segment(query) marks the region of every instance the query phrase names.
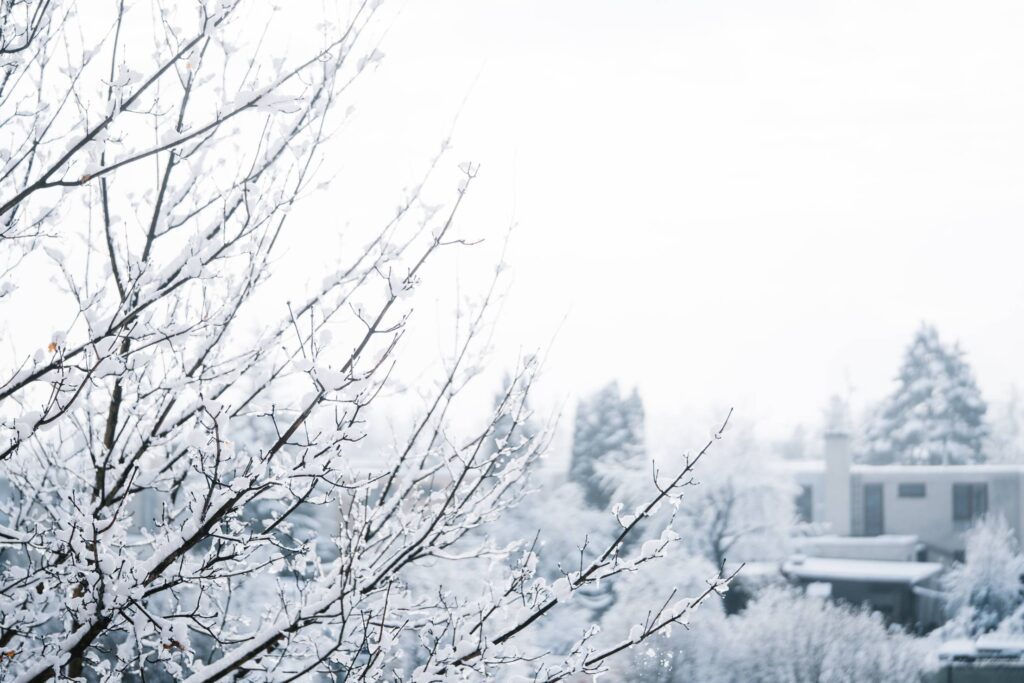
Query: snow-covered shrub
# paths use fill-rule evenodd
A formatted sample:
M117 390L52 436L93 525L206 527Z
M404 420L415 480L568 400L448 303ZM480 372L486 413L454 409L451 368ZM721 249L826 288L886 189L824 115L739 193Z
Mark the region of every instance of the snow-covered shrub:
M951 634L962 635L975 635L993 630L1024 603L1024 582L1024 558L1019 551L1014 532L1003 517L989 514L966 534L966 561L955 565L943 578L951 621L944 630Z
M642 680L670 683L689 681L705 683L730 683L734 681L757 681L761 683L800 683L872 681L878 683L905 683L920 680L927 669L927 650L921 642L897 629L886 626L879 615L809 596L790 588L772 588L765 591L741 613L727 617L704 611L695 620L698 626L687 632L674 631L669 639L656 638L633 649L633 662L622 661L615 663L624 680L636 680L625 673L631 669L645 672Z

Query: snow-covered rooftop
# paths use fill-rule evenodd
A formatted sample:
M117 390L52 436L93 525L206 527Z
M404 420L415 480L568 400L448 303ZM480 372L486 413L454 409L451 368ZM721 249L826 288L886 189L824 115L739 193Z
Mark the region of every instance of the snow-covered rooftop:
M839 580L905 584L912 585L936 575L942 571L943 567L940 563L826 558L808 557L798 557L786 562L782 569L785 574L803 579L831 581Z
M902 474L910 475L917 474L984 474L988 475L999 474L1019 474L1024 473L1024 465L1006 464L974 464L952 465L904 465L900 464L884 465L861 465L852 465L851 472L864 474L879 473Z
M1024 638L990 634L986 634L974 640L968 639L955 639L944 642L939 646L937 653L940 659L1011 658L1018 658L1024 655Z
M901 464L879 465L853 464L850 469L851 473L872 474L883 474L881 473L908 475L939 474L980 474L984 475L1005 474L1024 474L1024 465L1014 464L993 464L934 465L905 465ZM778 470L795 473L816 473L825 471L825 461L821 459L811 459L807 460L777 460L772 463L772 467Z
M872 547L882 545L895 545L899 546L914 545L918 542L918 536L911 534L900 535L894 534L886 534L875 536L863 536L859 537L849 536L842 536L831 534L801 537L793 540L799 545L809 544L820 545L859 547Z

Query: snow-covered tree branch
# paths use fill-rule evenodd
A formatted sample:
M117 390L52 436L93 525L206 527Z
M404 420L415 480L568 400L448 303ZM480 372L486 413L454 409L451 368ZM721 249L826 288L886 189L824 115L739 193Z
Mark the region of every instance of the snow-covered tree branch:
M315 673L372 679L398 675L398 643L415 633L423 648L413 680L501 678L512 669L545 681L604 670L606 659L679 621L728 584L729 577L711 576L698 596L666 595L664 607L608 649L595 649L587 622L569 655L519 645L520 636L586 586L659 560L677 533L645 523L664 504L676 503L713 440L650 487L644 500L594 556L553 583L538 575L530 537L498 545L484 530L519 500L548 434L526 430L528 396L540 364L535 356L521 358L489 415L467 428L451 419L477 369L501 283L500 269L473 314L460 318L461 333L440 377L421 386L426 399L396 447L354 457L365 437L380 426L375 407L390 384L419 285L440 253L465 246L456 220L479 167L469 164L441 210L426 203L424 186L443 156L431 162L421 185L404 195L393 217L369 234L362 247L342 254L320 286L282 307L268 304L277 258L297 227L290 211L318 185L325 144L342 120L351 85L378 60L373 1L332 9L285 50L272 7L236 0L167 7L157 2L76 3L51 0L0 2L0 305L5 319L43 300L53 331L28 353L13 347L0 366L0 674L21 682L73 677L115 681L141 672L185 680L296 680ZM497 574L473 600L415 590L416 567L438 560L463 564L472 572L486 559Z

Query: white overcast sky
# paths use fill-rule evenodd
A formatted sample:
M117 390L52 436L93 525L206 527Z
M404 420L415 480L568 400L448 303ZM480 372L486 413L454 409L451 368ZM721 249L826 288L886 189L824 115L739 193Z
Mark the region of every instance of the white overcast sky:
M411 182L444 137L458 111L451 165L470 158L483 164L463 222L469 233L498 240L511 221L517 223L509 259L515 278L500 327L499 354L546 343L558 330L544 391L548 401L572 398L613 378L640 388L653 418L666 422L732 404L766 436L786 435L796 423L816 424L830 394L851 392L856 407L885 395L913 331L923 319L963 345L987 398L998 402L1013 383L1024 384L1024 232L1024 3L993 1L747 2L663 0L424 0L391 5L384 62L358 92L355 120L336 145L347 165L330 200L318 199L318 210L354 216L392 205L402 185Z

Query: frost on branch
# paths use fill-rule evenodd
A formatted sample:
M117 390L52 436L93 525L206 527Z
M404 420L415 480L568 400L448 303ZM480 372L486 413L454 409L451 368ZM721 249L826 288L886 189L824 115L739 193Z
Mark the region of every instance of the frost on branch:
M505 679L514 671L545 681L604 670L608 658L682 620L729 581L711 572L703 591L685 599L671 594L634 629L600 632L575 606L589 587L641 572L670 552L674 531L641 525L664 503L677 502L704 452L674 464L673 473L659 473L616 527L603 505L575 540L580 554L547 563L539 534L496 531L496 520L515 515L550 431L531 422L528 398L540 362L530 355L516 363L492 406L479 419L457 422L479 369L501 283L497 276L478 307L459 316L456 341L434 374L422 378L401 408L404 421L393 435L387 399L400 394L394 380L419 285L442 253L467 247L456 220L480 167L467 164L454 187L435 182L429 170L379 228L359 237L365 247L335 255L320 283L276 304L273 295L286 284L273 269L296 226L291 208L320 185L325 141L345 114L349 84L379 61L373 2L326 14L350 23L309 28L287 50L272 5L240 2L88 4L41 0L3 4L0 76L0 305L3 319L44 318L48 328L5 348L0 375L0 678L36 682L55 677L113 681L145 671L148 678L294 680L313 674L358 678ZM574 618L557 653L531 636L560 613ZM32 288L7 284L42 280L55 303L41 311ZM428 169L453 166L442 154Z

